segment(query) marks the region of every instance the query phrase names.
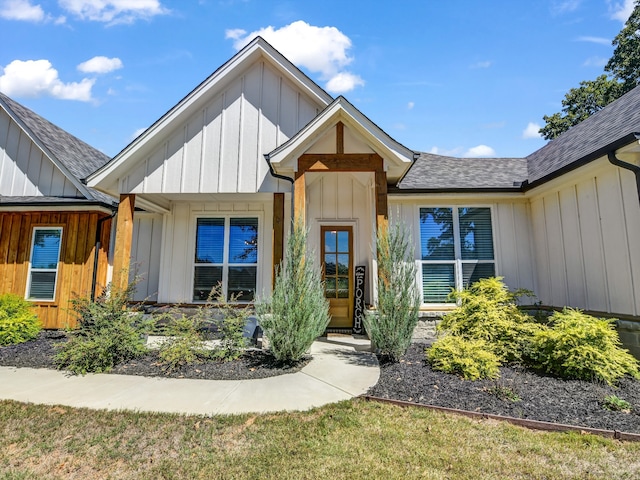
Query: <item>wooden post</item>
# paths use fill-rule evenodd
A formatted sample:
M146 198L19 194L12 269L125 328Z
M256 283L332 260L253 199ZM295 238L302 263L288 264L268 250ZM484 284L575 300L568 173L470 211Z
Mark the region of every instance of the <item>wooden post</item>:
M284 193L274 193L273 216L273 259L272 282L272 286L275 286L275 281L277 268L283 259L284 251Z
M375 194L376 216L376 225L378 229L386 229L388 221L387 186L386 172L380 170L376 170L375 175Z
M305 177L304 172L297 172L294 184L294 222L296 222L300 219L303 226L305 225L306 197L306 192Z
M112 286L118 289L125 289L128 284L132 241L133 225L133 217L135 205L135 194L121 194L117 217L113 267L113 273Z

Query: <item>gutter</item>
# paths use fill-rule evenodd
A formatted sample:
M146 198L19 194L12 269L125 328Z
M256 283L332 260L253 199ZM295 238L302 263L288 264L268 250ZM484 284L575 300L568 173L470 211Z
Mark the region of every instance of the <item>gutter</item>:
M640 167L638 166L621 160L616 157L615 150L610 150L607 154L608 159L610 163L616 166L632 171L635 175L639 202L640 202ZM640 133L633 133L635 139L640 141Z
M291 188L292 197L291 202L291 221L293 225L294 219L294 209L295 205L294 204L295 186L295 182L292 178L282 175L276 173L273 169L273 167L270 161L270 154L263 154L264 157L268 165L270 173L274 178L285 180L291 183Z

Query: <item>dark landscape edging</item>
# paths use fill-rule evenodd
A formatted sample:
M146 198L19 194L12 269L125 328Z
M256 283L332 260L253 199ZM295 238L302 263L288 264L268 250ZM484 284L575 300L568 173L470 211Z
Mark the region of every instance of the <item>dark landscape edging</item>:
M640 442L640 434L625 432L614 430L607 430L535 420L525 419L494 414L484 413L417 403L366 395L359 397L369 401L393 404L398 406L407 407L416 407L474 418L483 419L492 419L536 430L563 432L572 431L582 433L586 433L619 440L628 441Z

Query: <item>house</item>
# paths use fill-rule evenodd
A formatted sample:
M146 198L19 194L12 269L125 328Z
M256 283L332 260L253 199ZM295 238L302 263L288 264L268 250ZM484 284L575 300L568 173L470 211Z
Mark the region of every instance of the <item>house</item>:
M108 161L108 157L4 95L0 93L0 293L14 293L32 301L45 328L61 328L76 325L70 302L76 295L85 296L98 293L107 284L108 268L108 251L112 219L116 206L114 199L85 185L81 179Z
M342 96L334 99L261 38L256 38L206 79L122 151L86 178L87 187L119 199L113 253L113 283L125 286L135 269L144 279L138 286L137 299L159 304L196 304L205 300L211 288L220 281L226 294L248 303L271 292L275 269L283 258L285 241L292 218L301 218L309 231L308 242L322 266L332 315L331 328L353 328L354 270L365 266L365 302L372 303L375 295L375 264L372 253L376 230L387 222L403 222L412 233L419 272L416 282L422 295L421 311L426 317L450 310L447 293L485 276L500 275L510 287L534 290L541 305L551 307L575 306L595 314L623 318L626 346L639 345L640 329L640 179L640 87L636 89L526 158L467 159L415 152L393 139Z

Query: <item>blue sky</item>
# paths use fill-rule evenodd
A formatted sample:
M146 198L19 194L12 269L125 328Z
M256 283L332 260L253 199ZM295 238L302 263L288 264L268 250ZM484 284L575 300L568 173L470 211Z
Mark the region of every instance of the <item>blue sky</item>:
M456 156L524 157L545 144L534 132L543 124L542 116L559 111L564 93L581 81L598 77L613 50L611 43L633 9L634 0L492 0L406 1L386 2L330 0L321 1L209 0L0 0L0 91L109 155L115 155L141 131L161 116L258 33L333 95L342 94L391 136L411 149Z

